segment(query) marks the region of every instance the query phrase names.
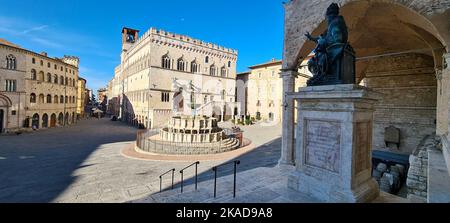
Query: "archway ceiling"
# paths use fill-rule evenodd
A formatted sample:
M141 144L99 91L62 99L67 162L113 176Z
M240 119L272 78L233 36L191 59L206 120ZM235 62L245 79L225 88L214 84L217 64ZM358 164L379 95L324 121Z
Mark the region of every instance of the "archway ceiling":
M392 53L410 50L431 48L429 44L418 34L413 30L408 22L403 20L402 15L399 15L399 11L387 4L382 4L376 3L371 5L365 4L359 4L349 5L343 8L342 13L346 20L347 25L349 28L349 41L354 48L358 57L374 56L374 55L386 53Z
M377 3L366 4L363 2L355 4L349 4L341 9L341 13L344 17L349 30L349 41L355 50L357 58L376 57L384 54L388 54L415 51L432 56L433 52L432 49L442 47L441 42L427 31L417 26L422 24L413 24L411 19L413 15L409 14L399 7L387 4ZM357 60L356 73L357 80L360 81L364 76L364 72L367 67L367 60ZM326 23L324 20L312 34L318 35L326 29ZM314 44L309 41L304 44L304 49L313 50Z

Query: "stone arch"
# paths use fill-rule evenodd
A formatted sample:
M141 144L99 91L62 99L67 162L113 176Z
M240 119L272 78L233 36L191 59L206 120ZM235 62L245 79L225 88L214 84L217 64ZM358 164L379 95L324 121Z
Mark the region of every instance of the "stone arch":
M35 113L32 117L32 128L35 129L39 129L40 125L39 126L40 121L39 117L40 117L38 113Z
M58 119L58 124L59 126L63 126L64 124L64 116L62 112L60 114L59 112Z
M414 35L415 40L412 38L405 39L397 38L397 45L402 46L418 44L414 49L427 48L435 55L435 66L440 68L442 61L441 54L448 49L450 42L450 35L445 27L450 26L450 20L447 19L450 15L450 4L430 3L424 3L420 1L406 0L408 1L396 0L344 0L320 1L322 2L293 0L286 5L286 18L297 18L294 20L286 20L285 33L286 33L285 44L285 48L283 54L283 69L292 69L296 67L306 58L313 48L314 44L306 41L303 35L310 30L314 36L322 33L325 29L324 12L333 1L341 5L341 13L345 18L350 33L349 40L355 49L358 57L371 56L369 55L384 53L386 49L367 49L366 51L358 50L358 41L367 45L370 41L369 36L363 32L357 32L360 30L378 28L377 32L371 32L372 38L376 39L377 37L373 35L384 28L384 34L394 37L397 36L406 36L405 34ZM389 30L383 25L390 21ZM381 20L370 20L366 18L376 18ZM392 41L388 47L395 44ZM391 49L394 50L404 50L402 49Z
M42 117L42 128L48 128L49 126L49 118L47 114L45 112Z
M222 119L222 114L223 114L221 106L215 105L214 104L212 111L212 117L218 119L216 120L221 121Z
M56 121L57 123L56 115L54 112L50 117L50 127L56 127Z
M376 144L382 145L384 124L396 123L401 130L403 135L410 138L402 141L400 152L408 153L415 148L423 136L436 131L436 123L447 123L448 117L436 117L439 98L438 89L438 82L435 78L436 71L443 69L443 54L449 51L450 33L442 27L450 27L450 4L443 4L439 2L402 0L346 0L320 1L306 1L294 0L286 4L285 39L285 46L283 54L283 70L296 70L310 54L315 45L304 37L304 33L311 32L314 37L326 31L325 11L333 1L341 5L340 13L344 18L349 29L349 41L356 53L356 81L385 94L376 109L374 123L374 149L378 148ZM414 109L421 112L415 114ZM404 120L409 116L411 120ZM415 133L420 130L419 135Z
M40 71L38 77L38 81L44 82L45 80L45 75L43 71Z
M1 94L0 95L0 107L10 107L12 104L12 102L10 98L5 95Z
M11 107L12 103L11 99L5 95L1 94L0 95L0 133L2 133L4 129L5 128L7 127L8 119L8 115L7 115L9 111L9 107Z

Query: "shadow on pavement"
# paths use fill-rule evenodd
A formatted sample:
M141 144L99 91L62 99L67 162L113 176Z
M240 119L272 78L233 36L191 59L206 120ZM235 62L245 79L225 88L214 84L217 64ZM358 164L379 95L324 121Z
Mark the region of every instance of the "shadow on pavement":
M96 164L84 164L84 161L95 151L105 144L123 142L135 140L136 136L136 128L131 127L119 122L113 122L106 118L97 120L95 119L79 121L76 125L61 128L56 128L15 136L0 136L0 202L7 203L13 203L20 202L33 203L37 202L41 203L52 202L75 181L77 177L73 176L75 171Z

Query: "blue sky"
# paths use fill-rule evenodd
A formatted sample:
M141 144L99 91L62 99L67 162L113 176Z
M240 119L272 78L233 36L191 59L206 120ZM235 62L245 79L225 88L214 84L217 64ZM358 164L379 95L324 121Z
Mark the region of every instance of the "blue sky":
M46 51L51 57L61 57L66 54L80 57L80 75L87 79L89 87L95 90L107 84L114 74L114 67L120 63L121 38L121 28L125 26L138 29L142 33L153 27L189 36L238 50L238 72L246 71L248 66L268 61L273 58L281 59L283 43L283 0L192 0L188 1L176 0L135 0L131 1L81 0L69 0L65 1L51 0L21 0L14 1L0 0L0 38L4 38L25 48L38 52Z

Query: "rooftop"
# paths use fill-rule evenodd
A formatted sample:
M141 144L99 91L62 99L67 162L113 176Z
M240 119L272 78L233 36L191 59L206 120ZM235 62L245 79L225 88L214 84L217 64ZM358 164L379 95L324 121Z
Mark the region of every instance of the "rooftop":
M282 64L282 60L280 60L272 59L271 61L260 64L259 64L252 66L248 67L251 69L255 69L263 67L267 67L271 66L280 65Z
M6 45L18 48L22 48L20 46L12 43L4 39L0 38L0 44Z
M213 43L207 42L189 37L189 36L177 34L160 29L152 28L150 28L150 29L137 39L135 44L137 45L138 44L149 36L152 35L157 35L173 39L202 46L211 48L222 51L227 53L236 54L238 53L238 51L234 49L224 47Z
M237 73L237 75L244 75L249 74L252 72L250 71L247 71L243 72Z

